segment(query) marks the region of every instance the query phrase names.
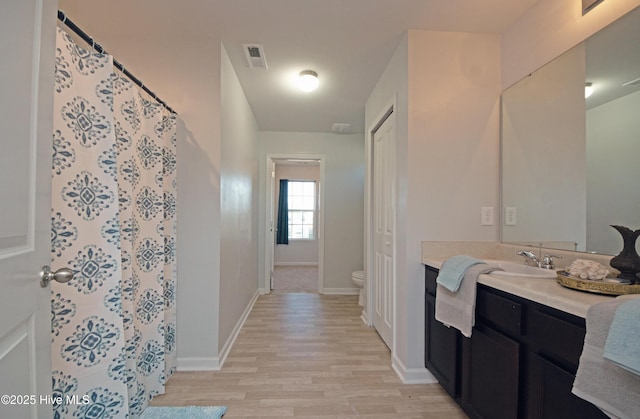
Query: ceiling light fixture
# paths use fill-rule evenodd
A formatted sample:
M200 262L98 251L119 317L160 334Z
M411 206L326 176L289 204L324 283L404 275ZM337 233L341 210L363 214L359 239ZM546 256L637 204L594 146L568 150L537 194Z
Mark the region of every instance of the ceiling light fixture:
M310 92L316 89L319 84L318 75L315 71L309 70L305 70L300 72L298 78L299 86L302 90L306 92Z
M594 90L594 89L591 82L587 82L586 84L585 82L585 99L589 97L593 94Z

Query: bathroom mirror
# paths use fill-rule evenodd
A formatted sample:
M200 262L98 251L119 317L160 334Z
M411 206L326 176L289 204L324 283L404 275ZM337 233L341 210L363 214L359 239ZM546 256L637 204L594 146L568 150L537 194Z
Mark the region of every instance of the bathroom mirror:
M546 247L614 255L622 250L622 238L610 225L617 224L640 230L640 91L640 8L636 8L583 42L504 91L502 97L501 173L502 214L501 241L509 243L540 245ZM592 95L585 99L585 88L588 83L593 89Z

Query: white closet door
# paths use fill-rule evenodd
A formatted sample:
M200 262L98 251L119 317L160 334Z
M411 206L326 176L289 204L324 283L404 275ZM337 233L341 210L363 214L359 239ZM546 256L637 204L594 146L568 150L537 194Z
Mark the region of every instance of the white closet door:
M395 254L395 159L395 114L391 113L374 134L373 141L373 209L374 233L373 238L374 254L372 279L370 283L374 288L373 324L376 329L389 348L392 348L393 336L393 312L394 290Z

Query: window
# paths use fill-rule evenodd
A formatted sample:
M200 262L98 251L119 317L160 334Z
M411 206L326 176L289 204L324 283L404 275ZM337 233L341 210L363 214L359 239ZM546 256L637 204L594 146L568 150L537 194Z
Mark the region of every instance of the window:
M314 227L315 223L316 195L316 181L288 181L288 233L289 239L315 239L315 231Z

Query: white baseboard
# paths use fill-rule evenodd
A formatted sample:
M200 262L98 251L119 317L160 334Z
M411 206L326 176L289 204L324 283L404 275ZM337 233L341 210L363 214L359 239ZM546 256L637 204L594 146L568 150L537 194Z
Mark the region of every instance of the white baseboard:
M426 368L407 368L394 354L392 357L392 367L404 384L434 384L439 382Z
M317 267L319 266L318 262L276 262L275 261L274 266L292 267L294 266Z
M320 294L333 295L359 295L359 288L325 288L319 291ZM261 295L265 295L271 292L265 288L260 288L257 292Z
M260 294L257 289L244 311L241 317L237 323L229 337L225 343L220 353L219 357L221 361L220 366L222 367L240 331L251 311L256 301Z
M366 310L363 309L360 317L363 322L366 326L369 326L369 321L368 316Z
M207 357L179 358L177 360L177 371L219 371L222 367L240 331L252 309L260 293L258 289L254 294L244 311L241 317L236 324L231 334L225 343L222 349L217 357Z
M358 295L360 290L360 288L355 287L353 288L324 288L321 293L323 294L332 295Z
M179 357L177 360L177 371L220 371L221 365L218 357L211 357L207 358L201 357Z

